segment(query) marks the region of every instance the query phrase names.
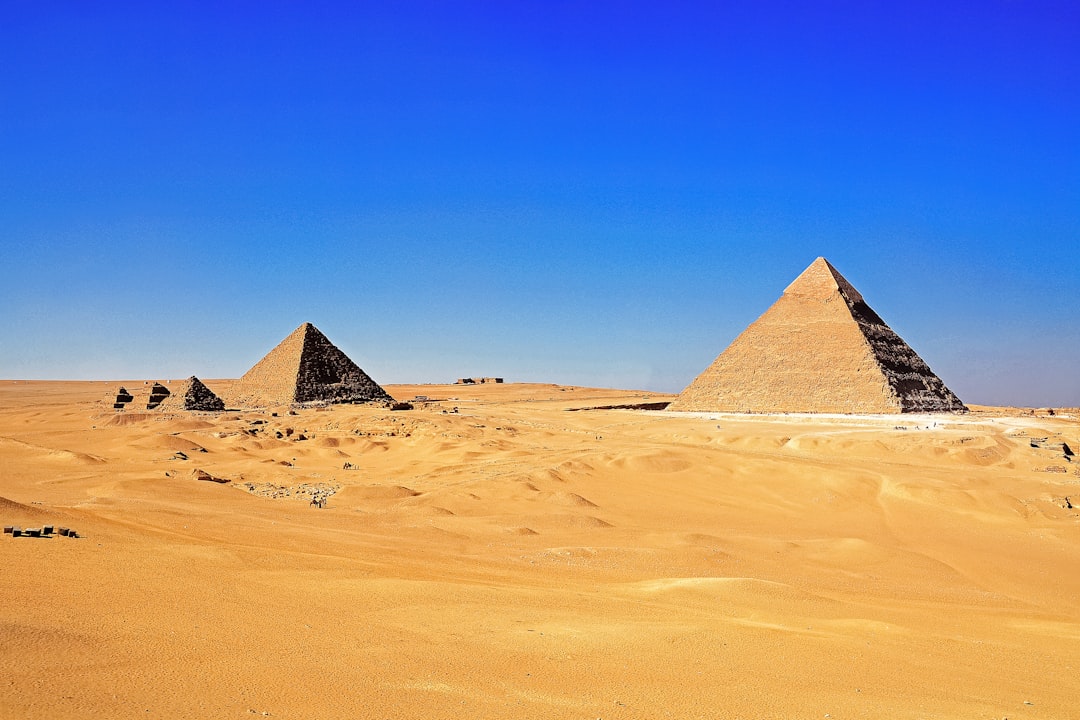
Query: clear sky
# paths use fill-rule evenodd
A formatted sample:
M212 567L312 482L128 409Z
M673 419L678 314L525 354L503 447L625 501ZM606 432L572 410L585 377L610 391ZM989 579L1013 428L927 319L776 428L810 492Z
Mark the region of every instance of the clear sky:
M1074 2L657 2L57 3L8 0L0 10L0 378L29 379L237 377L304 320L312 322L381 383L450 381L462 375L677 392L712 361L817 256L826 256L966 403L1080 406L1080 5Z

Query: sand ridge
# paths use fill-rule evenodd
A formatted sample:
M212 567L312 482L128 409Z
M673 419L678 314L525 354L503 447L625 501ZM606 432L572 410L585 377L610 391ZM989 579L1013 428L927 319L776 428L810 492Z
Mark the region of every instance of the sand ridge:
M974 413L966 416L772 416L573 409L671 399L660 394L546 385L388 386L395 399L435 398L407 412L353 405L296 411L116 413L102 401L118 383L18 383L0 382L0 512L4 524L69 523L84 536L70 541L0 537L0 678L0 717L413 717L970 717L1059 718L1074 716L1080 600L1080 514L1065 499L1080 494L1080 474L1059 445L1080 446L1080 424L1075 418ZM311 488L334 489L322 510L311 505ZM195 468L230 483L197 482ZM230 381L206 381L226 398Z

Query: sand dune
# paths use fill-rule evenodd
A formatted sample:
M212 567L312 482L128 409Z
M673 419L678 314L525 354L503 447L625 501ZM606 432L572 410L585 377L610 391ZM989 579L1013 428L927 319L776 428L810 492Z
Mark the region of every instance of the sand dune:
M435 718L468 717L620 718L707 717L1076 718L1080 608L1080 466L1062 447L1080 448L1080 423L1072 416L978 410L968 416L750 416L594 408L663 400L655 394L546 385L388 386L396 398L432 397L406 413L359 405L286 412L115 412L106 400L120 383L0 383L0 522L24 527L51 523L79 528L80 538L0 538L0 718L113 717ZM195 467L228 483L197 482ZM230 381L206 381L227 397Z

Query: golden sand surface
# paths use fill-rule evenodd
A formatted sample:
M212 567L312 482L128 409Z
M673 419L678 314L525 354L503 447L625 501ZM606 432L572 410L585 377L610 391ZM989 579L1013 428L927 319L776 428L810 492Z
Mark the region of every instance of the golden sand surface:
M25 527L73 527L79 538L0 537L0 718L1055 718L1080 717L1080 511L1080 463L1066 460L1060 443L1080 447L1080 424L1074 416L1023 416L984 409L966 416L749 416L588 408L671 399L657 394L546 385L386 386L399 401L425 394L436 401L398 412L364 406L212 413L114 411L110 403L120 382L0 382L0 523ZM229 381L205 381L226 398ZM229 483L196 481L196 469Z

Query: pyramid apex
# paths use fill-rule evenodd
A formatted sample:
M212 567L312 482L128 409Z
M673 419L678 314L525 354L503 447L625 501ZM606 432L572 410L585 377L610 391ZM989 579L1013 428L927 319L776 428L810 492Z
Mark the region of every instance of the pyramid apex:
M308 337L313 332L321 334L321 332L310 322L303 322L288 335L286 339L291 338L299 339Z
M784 289L784 294L799 295L821 299L825 299L838 292L852 305L865 301L859 292L823 256L819 256L793 281Z

